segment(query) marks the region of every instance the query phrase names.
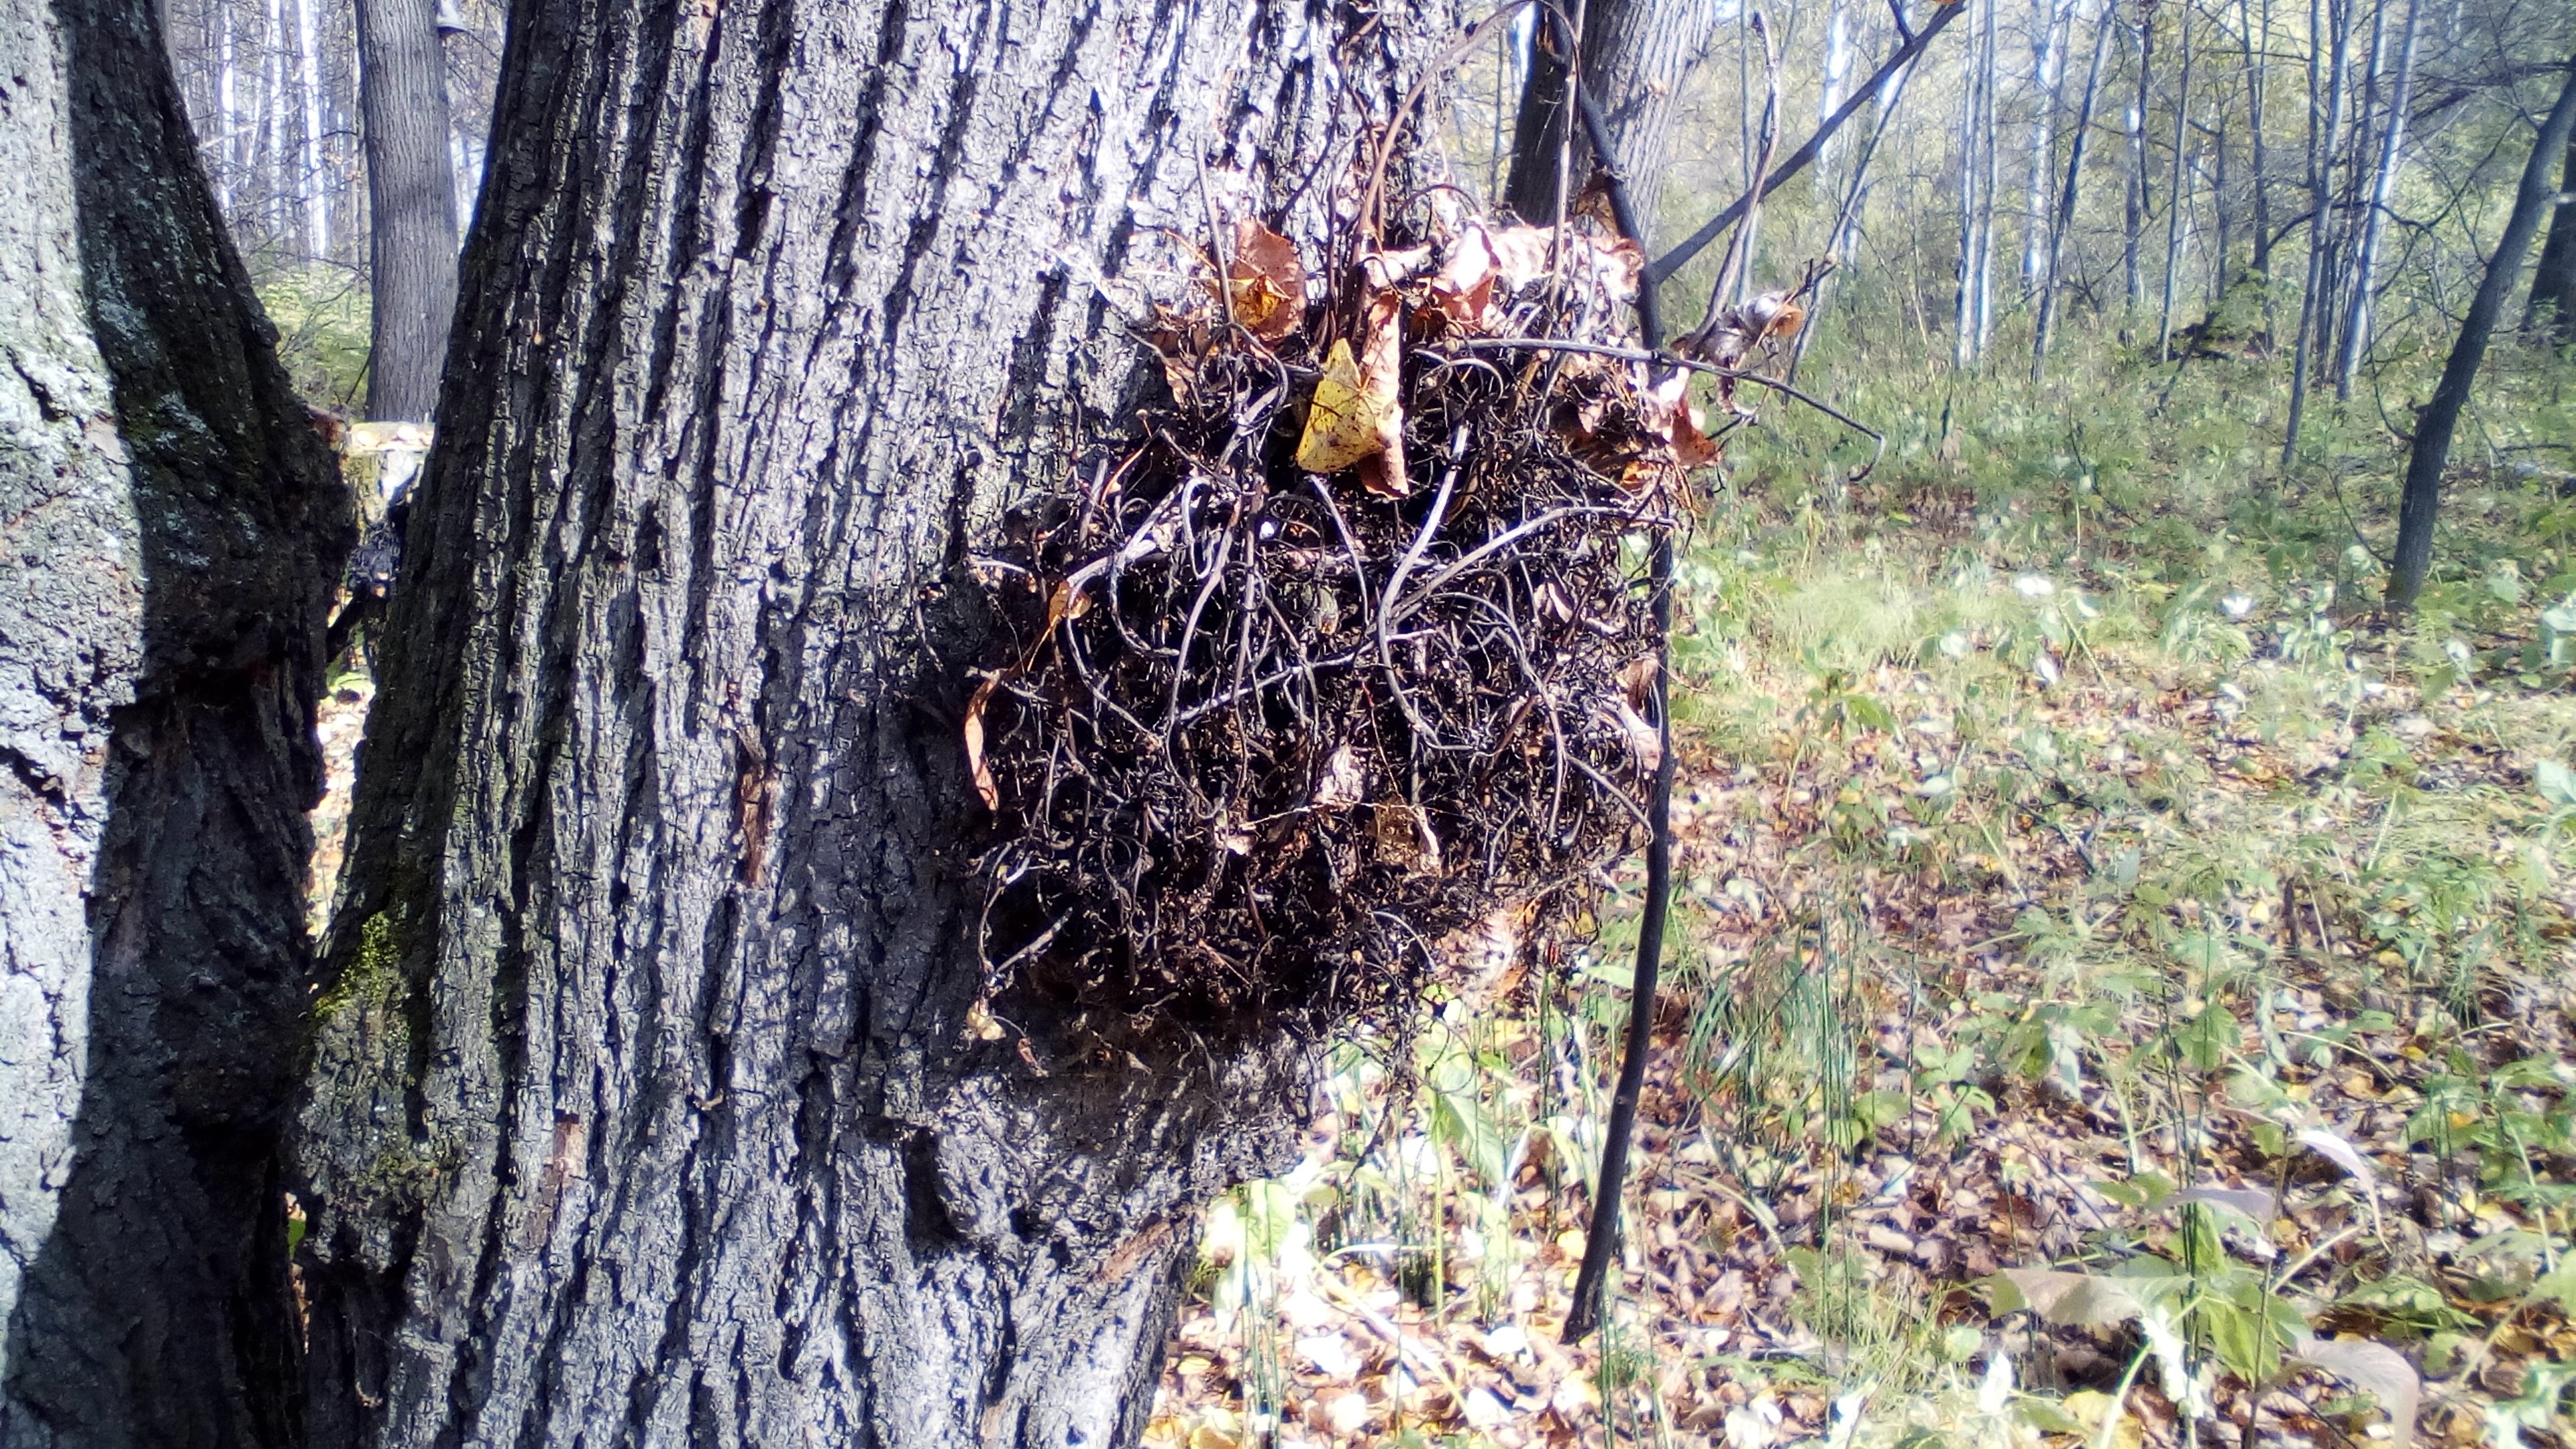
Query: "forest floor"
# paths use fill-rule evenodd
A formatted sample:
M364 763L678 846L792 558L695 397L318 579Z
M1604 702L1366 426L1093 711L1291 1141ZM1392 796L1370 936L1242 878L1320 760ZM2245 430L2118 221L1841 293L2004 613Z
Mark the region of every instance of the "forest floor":
M1601 1337L1560 1345L1633 950L1634 863L1608 882L1598 930L1447 1004L1409 1040L1337 1046L1304 1162L1217 1205L1146 1439L1151 1446L1696 1444L2127 1449L2218 1441L2322 1449L2379 1441L2576 1446L2557 1404L2575 1380L2576 870L2569 578L2533 550L2569 522L2553 490L2473 478L2454 494L2456 528L2498 545L2403 628L2380 625L2349 601L2378 587L2350 533L2297 547L2177 501L1980 492L1945 433L1867 498L1728 499L1691 554L1677 662L1676 928L1627 1196L1624 1269Z

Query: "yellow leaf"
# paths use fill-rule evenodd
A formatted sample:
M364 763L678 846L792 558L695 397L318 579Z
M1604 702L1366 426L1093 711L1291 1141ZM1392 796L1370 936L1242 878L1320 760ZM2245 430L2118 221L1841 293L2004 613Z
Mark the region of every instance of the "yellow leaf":
M1297 466L1313 473L1333 473L1349 468L1383 449L1380 422L1363 390L1364 382L1347 340L1337 338L1328 353L1314 392L1296 456Z

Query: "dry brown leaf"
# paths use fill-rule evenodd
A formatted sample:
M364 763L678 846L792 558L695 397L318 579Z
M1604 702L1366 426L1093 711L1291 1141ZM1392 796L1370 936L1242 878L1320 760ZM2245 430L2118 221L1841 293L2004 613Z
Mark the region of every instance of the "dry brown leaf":
M1672 422L1672 437L1676 459L1685 468L1701 467L1721 461L1724 453L1723 447L1704 432L1704 420L1698 408L1685 401L1676 406Z
M1612 700L1612 713L1640 774L1652 774L1659 768L1662 758L1662 740L1658 729L1623 697Z
M1372 494L1398 499L1410 492L1405 465L1401 400L1402 304L1395 291L1378 292L1369 303L1359 364L1363 395L1376 426L1379 462L1373 469L1363 460L1363 483Z
M1624 688L1631 707L1642 711L1650 700L1652 687L1659 671L1659 660L1652 654L1642 654L1621 669L1617 677Z
M977 791L988 810L998 812L1001 803L996 779L986 758L983 719L985 708L999 681L999 675L985 677L974 691L966 708L962 731L967 758Z
M1438 875L1442 867L1441 845L1424 811L1408 804L1381 802L1373 807L1375 847L1379 859L1386 864L1416 875Z
M1527 287L1548 273L1554 236L1553 229L1534 226L1516 226L1493 231L1486 236L1487 247L1493 257L1496 276L1507 287L1516 291Z
M1429 244L1390 252L1371 252L1359 260L1363 280L1372 292L1380 292L1422 275L1433 265L1434 251Z
M1312 808L1327 810L1349 808L1365 801L1365 771L1354 745L1345 741L1328 758L1314 790L1310 804Z
M2370 1339L2324 1340L2309 1336L2296 1345L2295 1356L2371 1394L2389 1415L2394 1449L2408 1449L2414 1434L2422 1383L2414 1367L2402 1354L2386 1344Z
M1997 1313L2026 1308L2049 1323L2062 1326L2104 1327L2126 1321L2142 1311L2139 1302L2116 1281L2095 1275L2047 1269L2021 1268L2004 1270L1995 1277L2000 1286L1993 1302Z
M1488 231L1480 225L1470 225L1451 243L1447 255L1429 288L1429 304L1433 311L1457 326L1481 325L1489 309L1499 265Z
M1278 341L1301 327L1305 304L1305 277L1296 244L1249 217L1236 223L1227 287L1236 320L1264 341Z

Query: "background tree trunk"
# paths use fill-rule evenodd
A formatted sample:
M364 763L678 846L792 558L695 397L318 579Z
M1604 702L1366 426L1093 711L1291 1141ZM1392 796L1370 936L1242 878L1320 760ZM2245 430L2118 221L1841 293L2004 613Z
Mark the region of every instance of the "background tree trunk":
M370 205L371 351L366 411L369 419L420 422L433 417L457 291L457 220L445 67L432 0L357 0L356 9Z
M0 308L11 320L9 366L0 378L0 750L0 921L0 1308L8 1322L0 1442L21 1446L212 1446L284 1441L289 1344L276 1146L308 980L303 883L310 842L302 813L320 786L313 727L323 609L346 541L346 496L271 351L272 339L217 219L148 0L11 0L0 19Z
M2559 197L2549 216L2548 230L2527 301L2523 325L2527 330L2550 324L2562 338L2576 325L2576 144L2570 144L2562 171ZM2547 322L2553 309L2555 321Z
M2075 218L2087 142L2109 42L2117 24L2117 0L2107 0L2096 31L2092 53L2072 130L2063 183L2049 228L2048 255L2039 294L2033 346L2032 381L2043 380L2061 292L2064 249Z
M2360 237L2355 250L2350 295L2335 372L2338 399L2349 399L2352 380L2369 345L2375 275L2385 218L2393 201L2395 180L2401 156L2418 34L2419 0L2408 0L2400 44L2400 52L2380 139L2381 143L2360 223Z
M2542 125L2525 168L2507 224L2466 315L2431 401L2420 411L2410 451L2400 508L2400 524L2386 600L2393 609L2412 608L2428 574L2449 446L2492 333L2530 243L2555 192L2546 178L2576 129L2576 57L2570 57L2562 92Z
M1587 0L1582 42L1585 82L1602 106L1621 174L1630 179L1630 198L1646 236L1653 236L1670 137L1672 109L1688 71L1708 44L1723 7L1719 0ZM1543 28L1521 99L1505 203L1524 218L1545 223L1556 212L1559 155L1566 136L1565 65ZM1580 143L1578 127L1572 184L1579 190L1586 179L1588 148Z
M1126 436L1151 363L1128 330L1149 286L1175 301L1210 202L1314 242L1364 116L1385 118L1448 16L1435 5L1342 32L1328 7L1126 1L1005 13L966 3L681 6L527 0L516 7L445 405L392 608L301 1134L315 1444L1115 1445L1140 1432L1204 1200L1287 1159L1306 1060L1285 1038L1199 1042L1046 1001L996 1001L1003 1041L965 1029L981 989L974 856L986 844L957 729L983 613L968 572L976 538L1017 493L1087 462L1080 438Z

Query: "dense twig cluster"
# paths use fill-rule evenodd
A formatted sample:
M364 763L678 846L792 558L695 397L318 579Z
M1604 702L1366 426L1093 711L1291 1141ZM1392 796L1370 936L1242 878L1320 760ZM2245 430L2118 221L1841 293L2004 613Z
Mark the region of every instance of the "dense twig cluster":
M1658 635L1642 573L1651 541L1677 526L1682 461L1703 456L1676 387L1658 394L1636 362L1495 339L1615 334L1619 290L1634 283L1634 254L1576 224L1560 231L1466 229L1439 245L1367 256L1314 300L1282 240L1246 223L1209 305L1163 316L1155 332L1173 395L1145 418L1144 439L1015 514L1006 547L980 562L1007 639L968 711L968 754L1005 838L992 852L983 948L992 984L1201 1024L1299 1011L1326 1020L1405 999L1419 985L1433 941L1513 901L1569 902L1633 839L1657 742L1649 717Z

